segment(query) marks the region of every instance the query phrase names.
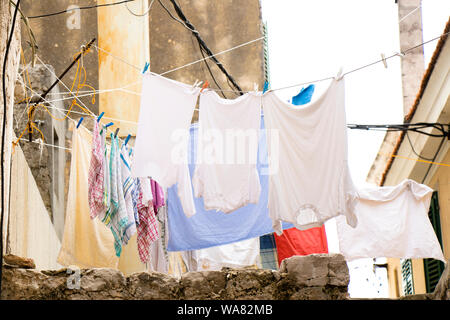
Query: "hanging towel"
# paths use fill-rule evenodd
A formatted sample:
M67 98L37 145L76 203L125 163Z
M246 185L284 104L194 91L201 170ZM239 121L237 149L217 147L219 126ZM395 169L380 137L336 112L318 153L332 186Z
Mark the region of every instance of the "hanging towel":
M278 263L278 257L276 243L274 237L274 232L260 237L260 255L262 268L266 269L277 270L279 266Z
M133 195L132 194L135 187L135 180L131 176L130 164L129 151L126 145L124 143L120 149L120 173L122 190L124 199L125 209L127 213L127 224L124 231L123 242L126 245L131 238L136 232L136 223L134 211Z
M349 172L347 160L347 142L344 97L344 79L332 81L325 93L316 100L304 106L295 106L284 101L277 97L274 91L266 92L263 97L263 105L264 117L267 133L270 175L269 176L269 215L273 222L273 228L279 236L282 232L281 221L292 223L298 229L303 230L315 227L319 227L327 220L341 214L345 215L350 226L356 226L357 221L352 210L357 195Z
M259 249L260 245L259 241L259 237L250 239L225 245L198 250L195 253L197 264L197 271L205 271L220 270L224 267L235 268L239 268L251 266L258 267L261 265L259 254Z
M67 199L67 203L64 232L60 251L57 260L59 264L66 266L75 265L81 268L117 268L118 264L118 259L115 255L114 244L114 239L107 227L98 219L93 220L89 217L88 184L88 176L91 150L92 136L89 131L82 126L73 130L72 145L72 154Z
M257 237L274 232L271 220L269 217L267 205L268 193L268 166L267 151L264 124L261 117L261 129L259 143L259 149L257 163L257 168L261 185L261 193L257 204L249 204L230 213L224 213L220 211L208 210L204 208L203 200L199 198L194 199L197 213L193 216L189 218L184 214L182 205L177 192L177 185L168 189L167 194L168 227L170 235L167 248L168 251L181 251L194 250L227 244ZM195 165L197 145L198 124L192 124L190 131L190 141L189 150L190 154L189 169L192 175ZM292 228L293 224L283 223L283 228Z
M325 224L321 227L317 227L304 230L299 230L295 228L284 230L282 235L274 234L277 249L279 266L284 259L297 255L300 256L312 254L328 253L328 247L325 229Z
M215 91L207 91L200 96L199 134L198 138L196 166L192 180L195 197L203 197L205 210L216 210L229 213L250 203L258 203L261 188L258 173L256 168L258 147L258 140L261 112L261 94L254 92L247 93L233 100L220 98Z
M187 158L187 146L189 138L189 128L199 92L199 88L159 76L146 73L143 78L141 101L136 140L134 150L134 157L132 165L132 177L151 177L155 180L165 189L177 183L179 195L185 212L189 217L195 214L195 210Z
M118 139L111 132L110 170L111 202L109 211L106 214L103 222L109 227L114 237L114 245L117 257L120 257L123 241L128 224L128 216L123 191L123 184L120 165L120 153L118 145Z
M361 258L376 258L380 257L408 259L415 258L432 258L446 262L439 243L428 216L429 207L433 190L427 186L408 179L395 186L367 187L358 190L359 196L355 209L358 219L358 224L356 228L350 228L342 217L337 217L336 221L340 251L348 261Z
M104 180L105 168L104 164L105 160L104 153L104 145L101 138L99 131L99 125L97 121L94 121L94 125L92 137L92 152L89 169L88 180L88 196L90 212L90 217L93 219L104 214L105 208L103 201L104 191Z
M164 191L160 185L154 180L150 179L151 188L152 196L153 210L155 214L157 214L160 207L164 206L165 205L164 196Z
M138 193L139 191L137 205L139 216L139 220L140 222L137 227L137 239L138 249L140 260L144 263L149 262L150 258L150 247L153 242L159 239L158 223L155 216L153 204L148 196L144 197L144 193L140 182L143 179L139 178L137 179ZM143 178L147 180L149 178Z

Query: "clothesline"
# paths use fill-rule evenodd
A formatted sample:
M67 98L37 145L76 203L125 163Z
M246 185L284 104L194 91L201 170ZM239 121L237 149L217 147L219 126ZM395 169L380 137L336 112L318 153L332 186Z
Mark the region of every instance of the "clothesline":
M389 56L343 73L342 76L344 76L382 62L397 56L402 56L419 47L448 35L450 31L439 36L412 47L402 52L395 53ZM239 48L260 40L265 37L261 37L220 52L214 55L209 56L170 70L164 72L159 74L149 71L152 74L159 76L163 76L170 73L187 67L213 57ZM89 96L95 94L99 94L117 91L123 91L132 94L139 95L141 94L127 89L126 88L140 83L143 81L137 81L118 88L99 90L93 90L79 91L84 94L77 96L82 97ZM267 90L270 91L275 91L293 88L304 85L326 81L335 78L335 76L332 76L295 84ZM98 51L104 52L113 58L118 60L141 72L142 68L134 65L104 49L94 44L92 46ZM213 88L207 88L211 90L227 92L236 92L246 93L251 91L222 90ZM62 101L72 99L72 97L52 100L49 101ZM60 92L59 95L72 94L69 90L68 92ZM43 63L41 59L39 60Z

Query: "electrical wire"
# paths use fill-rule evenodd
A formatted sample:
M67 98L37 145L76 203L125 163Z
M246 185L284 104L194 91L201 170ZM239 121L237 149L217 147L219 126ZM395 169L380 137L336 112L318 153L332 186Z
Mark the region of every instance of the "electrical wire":
M0 296L1 298L2 286L3 257L3 229L5 209L5 183L4 160L4 155L6 128L7 105L6 90L6 74L7 60L15 28L17 14L20 0L16 1L9 37L7 38L7 42L6 46L2 72L2 84L3 106L2 132L1 151L0 167L1 173L1 199L0 234Z
M66 13L71 11L80 10L90 9L104 7L118 5L130 2L137 1L135 0L125 0L117 2L104 4L103 4L88 6L87 6L76 8L67 9L62 11L51 13L41 15L33 16L29 16L28 19L35 19L40 18L53 16Z
M141 14L137 14L132 11L128 6L128 2L125 3L125 5L128 11L133 15L137 17L139 17L146 16L150 11L152 7L153 3L156 0L152 0L148 8L145 12L146 13Z

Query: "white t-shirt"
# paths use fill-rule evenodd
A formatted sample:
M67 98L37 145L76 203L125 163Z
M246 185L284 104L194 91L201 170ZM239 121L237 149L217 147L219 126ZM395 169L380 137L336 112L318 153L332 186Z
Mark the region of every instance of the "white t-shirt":
M347 160L347 134L345 110L345 94L344 79L332 81L329 87L318 99L302 106L296 106L282 100L272 91L266 92L263 96L263 103L264 119L267 132L267 139L269 162L269 197L268 201L269 215L273 222L274 229L278 234L282 234L281 221L291 222L297 228L301 230L321 226L326 220L341 214L346 215L348 224L355 226L357 221L352 212L352 206L357 195L349 172Z
M216 210L228 213L248 204L258 202L261 189L259 178L256 166L261 115L261 94L254 92L247 93L233 100L220 98L215 91L205 91L200 97L199 128L196 163L193 179L194 192L196 197L203 197L205 210Z
M188 168L188 155L187 151L189 138L189 129L200 88L163 77L148 73L143 75L141 102L137 132L134 150L134 156L132 164L132 177L151 177L165 189L178 183L178 193L186 215L191 216L196 213L193 200L190 175Z
M408 179L395 186L375 187L366 187L358 190L360 198L356 203L355 210L358 220L358 224L356 228L349 227L342 217L337 217L336 221L340 250L348 261L361 258L375 258L379 257L408 259L413 258L433 258L446 262L437 238L428 216L428 211L433 190L427 186Z

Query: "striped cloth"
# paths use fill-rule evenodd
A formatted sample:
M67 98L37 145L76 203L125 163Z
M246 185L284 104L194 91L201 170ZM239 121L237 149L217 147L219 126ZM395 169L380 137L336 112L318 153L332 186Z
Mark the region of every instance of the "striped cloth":
M92 138L92 151L88 176L88 200L90 211L90 217L93 219L103 214L106 208L103 202L104 190L104 177L105 173L104 160L104 146L99 131L99 125L97 121L94 121L94 126Z
M278 257L275 239L273 233L260 236L260 253L262 268L267 269L278 270Z
M123 244L128 244L128 242L131 238L136 232L136 225L133 205L132 192L135 186L135 180L131 176L130 161L129 156L129 152L126 145L122 144L120 151L120 155L121 183L125 205L125 209L127 213L128 221L124 231L123 238Z
M138 178L137 181L138 191L137 207L139 215L139 223L137 226L137 239L138 251L140 259L144 264L150 261L150 247L153 242L159 239L158 222L157 222L152 202L143 200L151 198L143 193L145 189L141 187L142 183L147 183L145 180L149 178Z
M114 237L114 244L116 256L120 257L121 252L124 232L128 222L128 217L123 192L120 168L119 151L117 138L111 133L110 169L110 176L111 198L110 207L107 212L103 221L110 229Z

